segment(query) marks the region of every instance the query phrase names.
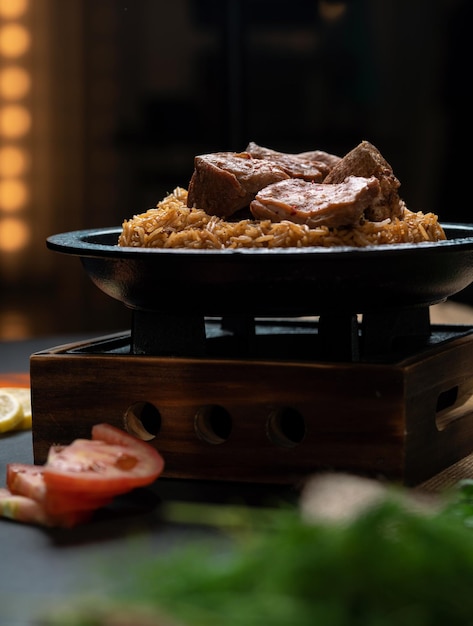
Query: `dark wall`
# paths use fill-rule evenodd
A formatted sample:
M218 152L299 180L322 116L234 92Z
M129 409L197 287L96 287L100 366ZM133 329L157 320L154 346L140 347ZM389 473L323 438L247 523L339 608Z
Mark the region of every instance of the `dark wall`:
M49 30L41 36L49 45L48 77L48 134L37 141L40 158L50 155L50 196L46 203L48 223L39 228L47 214L34 206L38 234L121 225L123 220L148 209L176 186L188 186L196 154L221 150L243 150L250 140L281 151L325 150L343 155L365 138L375 144L390 163L401 183L401 194L410 209L437 212L442 222L473 221L466 191L470 164L468 139L471 107L470 70L471 65L470 34L473 2L467 0L219 0L67 0L51 0L34 8L48 7ZM0 307L10 307L13 293L18 293L27 315L33 311L35 333L50 326L57 330L89 330L127 326L130 313L104 295L86 278L78 260L52 256L41 234L24 265L24 276L9 282Z
M467 46L472 3L450 0L361 0L342 3L301 0L191 0L175 4L181 9L162 9L165 3L137 0L120 17L123 48L116 53L126 56L134 77L129 87L125 81L122 88L136 90L128 99L128 107L117 130L117 148L129 165L132 182L127 205L140 209L156 200L175 184L186 185L191 175L193 154L209 151L243 149L250 140L281 150L294 151L322 148L342 155L364 138L374 143L392 164L402 184L402 193L411 209L437 212L443 221L470 220L465 205L462 186L447 182L463 169L458 156L464 145L471 98L463 67L471 55Z

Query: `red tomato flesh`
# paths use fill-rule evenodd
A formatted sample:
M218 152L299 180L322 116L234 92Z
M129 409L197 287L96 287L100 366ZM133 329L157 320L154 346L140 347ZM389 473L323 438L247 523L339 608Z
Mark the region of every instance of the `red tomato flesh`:
M17 463L9 463L7 466L6 483L8 488L12 494L21 495L31 498L39 502L44 501L46 494L46 487L43 476L43 467L41 466Z
M124 493L138 487L148 485L155 481L164 469L164 461L160 454L149 444L109 424L99 424L92 427L92 439L77 439L67 446L53 446L50 450L44 470L44 480L48 489L93 496L113 496Z
M116 495L127 493L134 488L151 484L164 470L164 461L160 454L151 446L120 429L108 424L97 424L92 429L92 439L78 439L65 446L52 446L45 465L11 463L7 465L7 489L0 489L0 515L23 522L51 526L71 527L89 520L95 510L111 502Z
M42 503L23 495L14 494L9 490L5 488L0 488L0 516L21 522L53 527L55 526L69 528L85 522L89 520L93 514L93 510L81 511L73 511L55 514L48 513Z
M44 480L44 466L15 463L11 463L7 465L7 486L11 493L16 495L20 495L31 498L44 506L46 512L54 515L78 511L94 510L107 505L112 501L113 497L96 497L85 494L80 495L67 492L48 489Z
M34 500L25 496L13 494L6 488L0 488L0 511L2 516L18 521L33 523L37 523L43 525L50 525L48 516L41 504Z

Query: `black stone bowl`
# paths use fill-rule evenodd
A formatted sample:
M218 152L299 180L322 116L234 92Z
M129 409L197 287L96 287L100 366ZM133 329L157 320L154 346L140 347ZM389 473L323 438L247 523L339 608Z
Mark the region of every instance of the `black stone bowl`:
M363 313L382 309L427 306L440 302L461 291L473 282L473 224L443 224L448 240L434 243L400 244L363 247L195 250L189 249L160 249L121 247L117 245L120 227L76 231L50 236L47 240L48 249L79 257L90 279L104 292L134 310L186 315L282 317L325 314L330 312Z

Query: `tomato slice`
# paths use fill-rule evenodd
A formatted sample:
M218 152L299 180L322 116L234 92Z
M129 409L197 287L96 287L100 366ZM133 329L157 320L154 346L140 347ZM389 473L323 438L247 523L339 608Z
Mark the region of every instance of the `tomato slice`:
M28 497L41 503L49 515L59 515L76 511L93 511L107 505L112 501L113 497L96 496L58 491L47 487L44 478L44 466L18 463L9 463L7 467L7 474L6 478L7 486L12 494Z
M46 494L46 487L43 475L43 466L18 463L7 463L6 482L7 486L12 494L21 495L31 498L39 502L44 501Z
M25 496L13 494L6 488L0 488L0 512L1 516L18 521L33 523L44 525L50 525L49 518L41 504L34 500Z
M120 429L105 423L92 426L92 439L77 439L67 446L51 446L43 474L48 491L63 492L80 497L91 496L113 496L127 492L137 487L148 485L155 481L164 469L164 460L155 448Z
M23 522L54 526L71 527L89 520L97 509L111 502L115 496L152 483L164 470L164 461L160 454L150 445L109 424L97 424L92 429L92 440L78 439L66 446L51 446L46 465L11 463L7 465L7 489L0 489L0 515Z
M69 528L89 520L93 514L93 510L83 511L73 511L57 515L52 515L47 512L43 504L29 497L16 494L12 494L10 490L5 488L0 488L0 516L21 522L46 526L56 526Z
M99 496L95 497L88 494L71 493L70 495L66 493L48 488L46 498L44 502L46 510L53 514L57 514L68 513L74 511L94 511L107 505L112 502L114 496Z

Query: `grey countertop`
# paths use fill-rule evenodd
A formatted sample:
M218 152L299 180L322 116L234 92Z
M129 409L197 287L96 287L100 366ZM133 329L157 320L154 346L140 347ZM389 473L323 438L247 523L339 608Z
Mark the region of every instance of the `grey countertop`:
M250 505L259 504L276 494L284 499L295 497L294 491L259 485L245 485L166 479L159 479L153 486L119 498L110 506L97 512L92 521L72 529L46 528L0 519L0 625L5 626L31 626L38 623L37 618L53 606L66 604L74 594L100 589L104 595L116 582L113 572L124 572L137 547L160 555L178 545L205 537L218 541L222 538L218 531L197 525L185 525L168 522L162 515L162 503L170 501L196 501L223 504L236 501ZM76 336L63 337L50 337L0 343L0 373L28 371L31 353L87 338ZM32 432L26 431L7 434L0 437L0 486L4 486L6 465L10 462L33 463Z

